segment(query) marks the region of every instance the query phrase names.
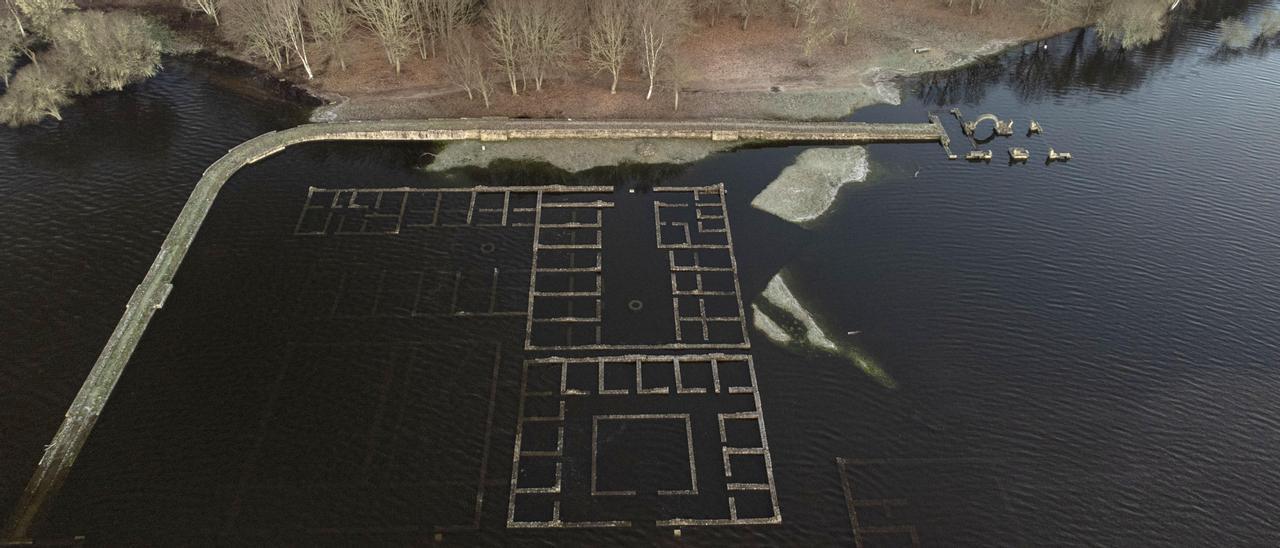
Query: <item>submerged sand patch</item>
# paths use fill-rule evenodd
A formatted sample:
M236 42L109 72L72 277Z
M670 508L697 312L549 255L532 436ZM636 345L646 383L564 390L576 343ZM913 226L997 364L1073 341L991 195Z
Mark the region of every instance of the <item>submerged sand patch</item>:
M846 359L884 386L892 388L897 384L880 365L864 351L852 344L838 344L795 295L784 279L782 273L778 273L770 281L760 296L760 301L752 305L754 318L753 325L769 339L780 346L801 350L816 351Z
M842 187L849 184L865 182L869 168L866 148L857 146L839 149L825 148L810 149L800 154L792 165L784 169L775 180L751 202L752 206L793 223L802 224L815 221L830 209Z

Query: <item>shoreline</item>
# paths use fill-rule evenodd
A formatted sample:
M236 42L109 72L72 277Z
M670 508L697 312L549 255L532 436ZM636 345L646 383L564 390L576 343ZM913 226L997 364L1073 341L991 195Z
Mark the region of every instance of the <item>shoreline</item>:
M957 69L989 56L1073 30L1078 24L1042 26L1034 14L1015 7L992 8L973 16L931 0L904 0L889 6L867 3L860 8L860 26L845 45L833 39L810 55L803 55L795 37L798 31L777 16L754 21L750 31L740 31L730 18L713 27L699 20L678 52L683 61L697 70L681 89L679 109L674 109L671 89L660 89L652 100L643 99L646 83L633 67L624 71L617 94L610 94L604 77L586 72L580 52L572 55L563 71L540 92L527 91L515 96L508 90L495 88L490 109L447 81L440 58L409 56L400 75L388 68L379 44L363 30L354 31L346 43L348 70L339 70L326 55L311 60L316 77L308 81L296 65L278 72L233 47L204 16L155 0L108 0L94 8L132 10L159 20L174 30L180 55L213 56L256 67L255 80L287 82L286 99L303 99L304 106L314 106L308 120L319 122L456 118L615 119L691 120L721 118L834 122L871 105L900 103L901 80L927 73Z
M679 120L741 119L803 121L839 121L870 105L900 105L903 81L929 73L955 70L1017 48L1075 30L1071 28L1010 39L992 40L960 50L949 50L945 61L923 59L868 67L856 81L798 87L772 85L764 81L759 85L765 90L704 88L691 87L681 92L681 111L666 109L666 101L641 102L642 113L626 108L621 109L622 115L596 116L594 112L557 110L554 116L535 116L539 101L558 102L584 87L584 81L566 78L560 91L537 96L510 96L497 90L495 103L508 99L516 104L486 109L467 99L464 91L447 87L431 88L412 88L382 92L346 94L325 89L314 82L289 80L295 87L324 102L312 111L309 121L319 123L328 122L467 117L554 118L592 120L625 118L634 119ZM620 94L630 91L627 85L638 86L638 81L620 83ZM621 101L637 102L634 96ZM616 99L606 94L599 99Z

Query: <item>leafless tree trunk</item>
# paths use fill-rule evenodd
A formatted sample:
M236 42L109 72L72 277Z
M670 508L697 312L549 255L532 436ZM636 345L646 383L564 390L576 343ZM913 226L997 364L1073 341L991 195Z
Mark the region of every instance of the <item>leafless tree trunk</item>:
M465 90L470 100L478 93L482 98L487 109L490 105L492 87L486 67L487 61L484 46L471 29L465 27L455 29L448 35L448 39L443 44L446 61L446 71L451 81Z
M710 27L716 26L719 16L724 7L726 0L695 0L694 7L694 11L698 14L704 14L708 19Z
M837 17L831 12L832 6L826 2L818 1L802 3L799 7L801 30L800 35L803 55L808 58L824 43L830 40L837 32L837 27L832 23Z
M412 9L407 0L351 0L350 7L364 26L376 36L382 44L388 61L393 65L397 74L401 72L402 62L414 46L415 34L412 24Z
M240 44L252 54L266 59L271 62L278 72L283 71L285 59L283 53L286 45L271 12L271 8L268 2L261 0L228 0L223 4L224 20L228 23L221 26L222 31L235 43Z
M616 94L620 72L625 63L631 49L629 0L599 0L592 7L588 36L588 63L596 71L608 71L612 77L611 94Z
M419 37L421 49L424 54L429 50L433 57L436 53L436 44L442 44L448 41L451 34L468 25L475 15L477 0L419 0L417 7L417 15L420 25Z
M633 20L634 32L641 54L641 67L649 82L646 100L651 99L657 79L673 51L687 32L689 25L689 6L686 0L639 0L635 3Z
M6 18L0 20L0 76L6 88L9 86L10 74L15 67L17 58L25 48L26 37L20 33L20 28L14 23Z
M487 23L487 43L492 56L506 74L512 95L518 95L519 50L517 43L518 25L517 18L518 3L522 0L489 0L484 16Z
M28 36L18 8L15 2L17 0L4 0L5 8L8 10L14 21L16 29L22 37Z
M678 111L680 107L681 93L684 87L694 74L693 68L688 63L685 57L674 50L667 56L665 63L666 69L663 73L664 85L673 93L673 110Z
M842 34L842 44L847 46L849 42L849 37L854 27L857 23L857 0L837 0L837 5L835 6L834 19L835 28Z
M574 30L571 26L575 15L557 0L523 0L517 12L517 43L523 77L533 79L535 90L541 91L546 78L554 71L563 67L571 50Z
M285 48L298 58L309 80L314 78L306 45L307 36L303 17L301 0L267 0L268 16L275 31L280 36Z
M737 14L742 20L741 30L746 31L751 17L763 9L764 0L733 0L735 4L735 10Z
M200 12L210 17L214 21L215 25L220 25L218 13L219 9L220 0L183 0L183 6L190 10Z
M342 70L346 69L345 60L343 53L343 43L351 29L352 23L351 15L347 9L345 0L304 0L303 10L310 27L313 36L317 42L324 44L329 51L331 58L336 58Z
M790 13L793 28L798 28L808 14L818 8L818 5L824 0L784 0L783 4Z
M19 13L27 19L29 28L37 34L49 38L52 23L70 10L78 9L71 0L16 0L15 3Z

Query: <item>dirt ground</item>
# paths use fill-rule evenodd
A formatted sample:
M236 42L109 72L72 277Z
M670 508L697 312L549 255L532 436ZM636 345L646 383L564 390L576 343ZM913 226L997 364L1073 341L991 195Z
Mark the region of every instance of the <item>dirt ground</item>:
M859 5L861 22L845 46L835 39L808 58L803 55L797 34L783 14L753 18L749 30L741 32L738 18L721 17L714 28L701 19L679 50L695 74L682 91L680 111L674 111L671 90L662 90L649 101L643 100L647 83L634 65L625 72L617 94L609 95L607 76L585 72L581 58L575 58L562 78L549 82L541 92L528 91L513 97L502 80L496 83L490 109L446 81L437 58L406 58L401 74L396 74L373 36L358 28L345 48L348 70L339 70L337 62L317 52L317 78L308 82L296 66L286 76L334 103L316 110L316 120L494 116L556 118L706 118L835 119L869 104L897 101L897 91L890 82L896 76L964 65L977 56L994 53L1010 45L1063 32L1066 28L1041 29L1037 15L1014 6L993 8L971 17L961 8L946 9L938 0L865 0ZM83 0L87 5L152 5L158 0ZM924 54L913 53L916 47L931 48Z

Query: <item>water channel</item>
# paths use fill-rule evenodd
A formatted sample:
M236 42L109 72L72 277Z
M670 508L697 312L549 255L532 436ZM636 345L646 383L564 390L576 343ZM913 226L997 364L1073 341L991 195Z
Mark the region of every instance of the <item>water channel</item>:
M903 104L860 110L859 121L923 121L928 112L996 113L1019 120L1019 134L979 145L997 151L993 163L948 162L937 145L870 145L870 181L843 189L832 211L804 229L752 208L749 202L806 147L753 148L718 154L692 165L603 168L575 174L518 163L438 174L423 173L426 145L306 144L240 172L224 190L82 455L39 532L45 538L87 537L90 543L406 542L607 544L671 542L674 528L654 524L676 515L715 515L726 493L705 491L687 508L660 493L698 484L685 466L708 458L687 432L705 432L705 415L742 399L690 396L674 410L637 395L645 410L621 412L604 403L573 400L567 410L597 415L590 459L565 456L557 475L599 478L601 492L636 490L639 496L565 494L562 519L613 512L631 527L571 529L508 528L509 510L541 520L538 507L509 508L516 425L532 412L531 375L523 370L531 233L523 228L406 229L395 235L317 234L305 206L328 203L314 189L414 189L415 200L442 200L455 214L469 210L470 193L431 192L479 185L615 187L546 200L611 200L602 269L629 273L606 286L602 312L631 326L605 328L602 338L626 344L661 344L666 323L648 323L665 294L646 280L664 278L668 265L652 253L655 188L724 185L741 293L747 311L778 272L839 344L873 357L892 381L892 388L837 355L778 346L750 327L751 379L724 359L723 382L754 387L763 413L780 524L681 528L682 543L820 545L920 540L925 545L1274 545L1280 543L1280 407L1274 395L1280 387L1280 155L1280 50L1222 51L1214 25L1224 16L1256 14L1266 2L1220 2L1178 19L1164 42L1124 54L1097 48L1089 30L1030 45L958 70L903 81ZM306 111L233 85L239 75L204 63L170 58L160 76L125 93L91 98L68 110L62 124L0 132L2 246L0 252L0 508L10 508L199 174L231 146L266 131L300 124ZM770 513L769 500L741 495L741 514ZM1002 160L1007 146L1027 146L1034 161L1012 165ZM1049 146L1076 155L1070 164L1038 163ZM962 154L969 146L953 119L945 119ZM1044 135L1023 136L1029 116L1046 127Z

